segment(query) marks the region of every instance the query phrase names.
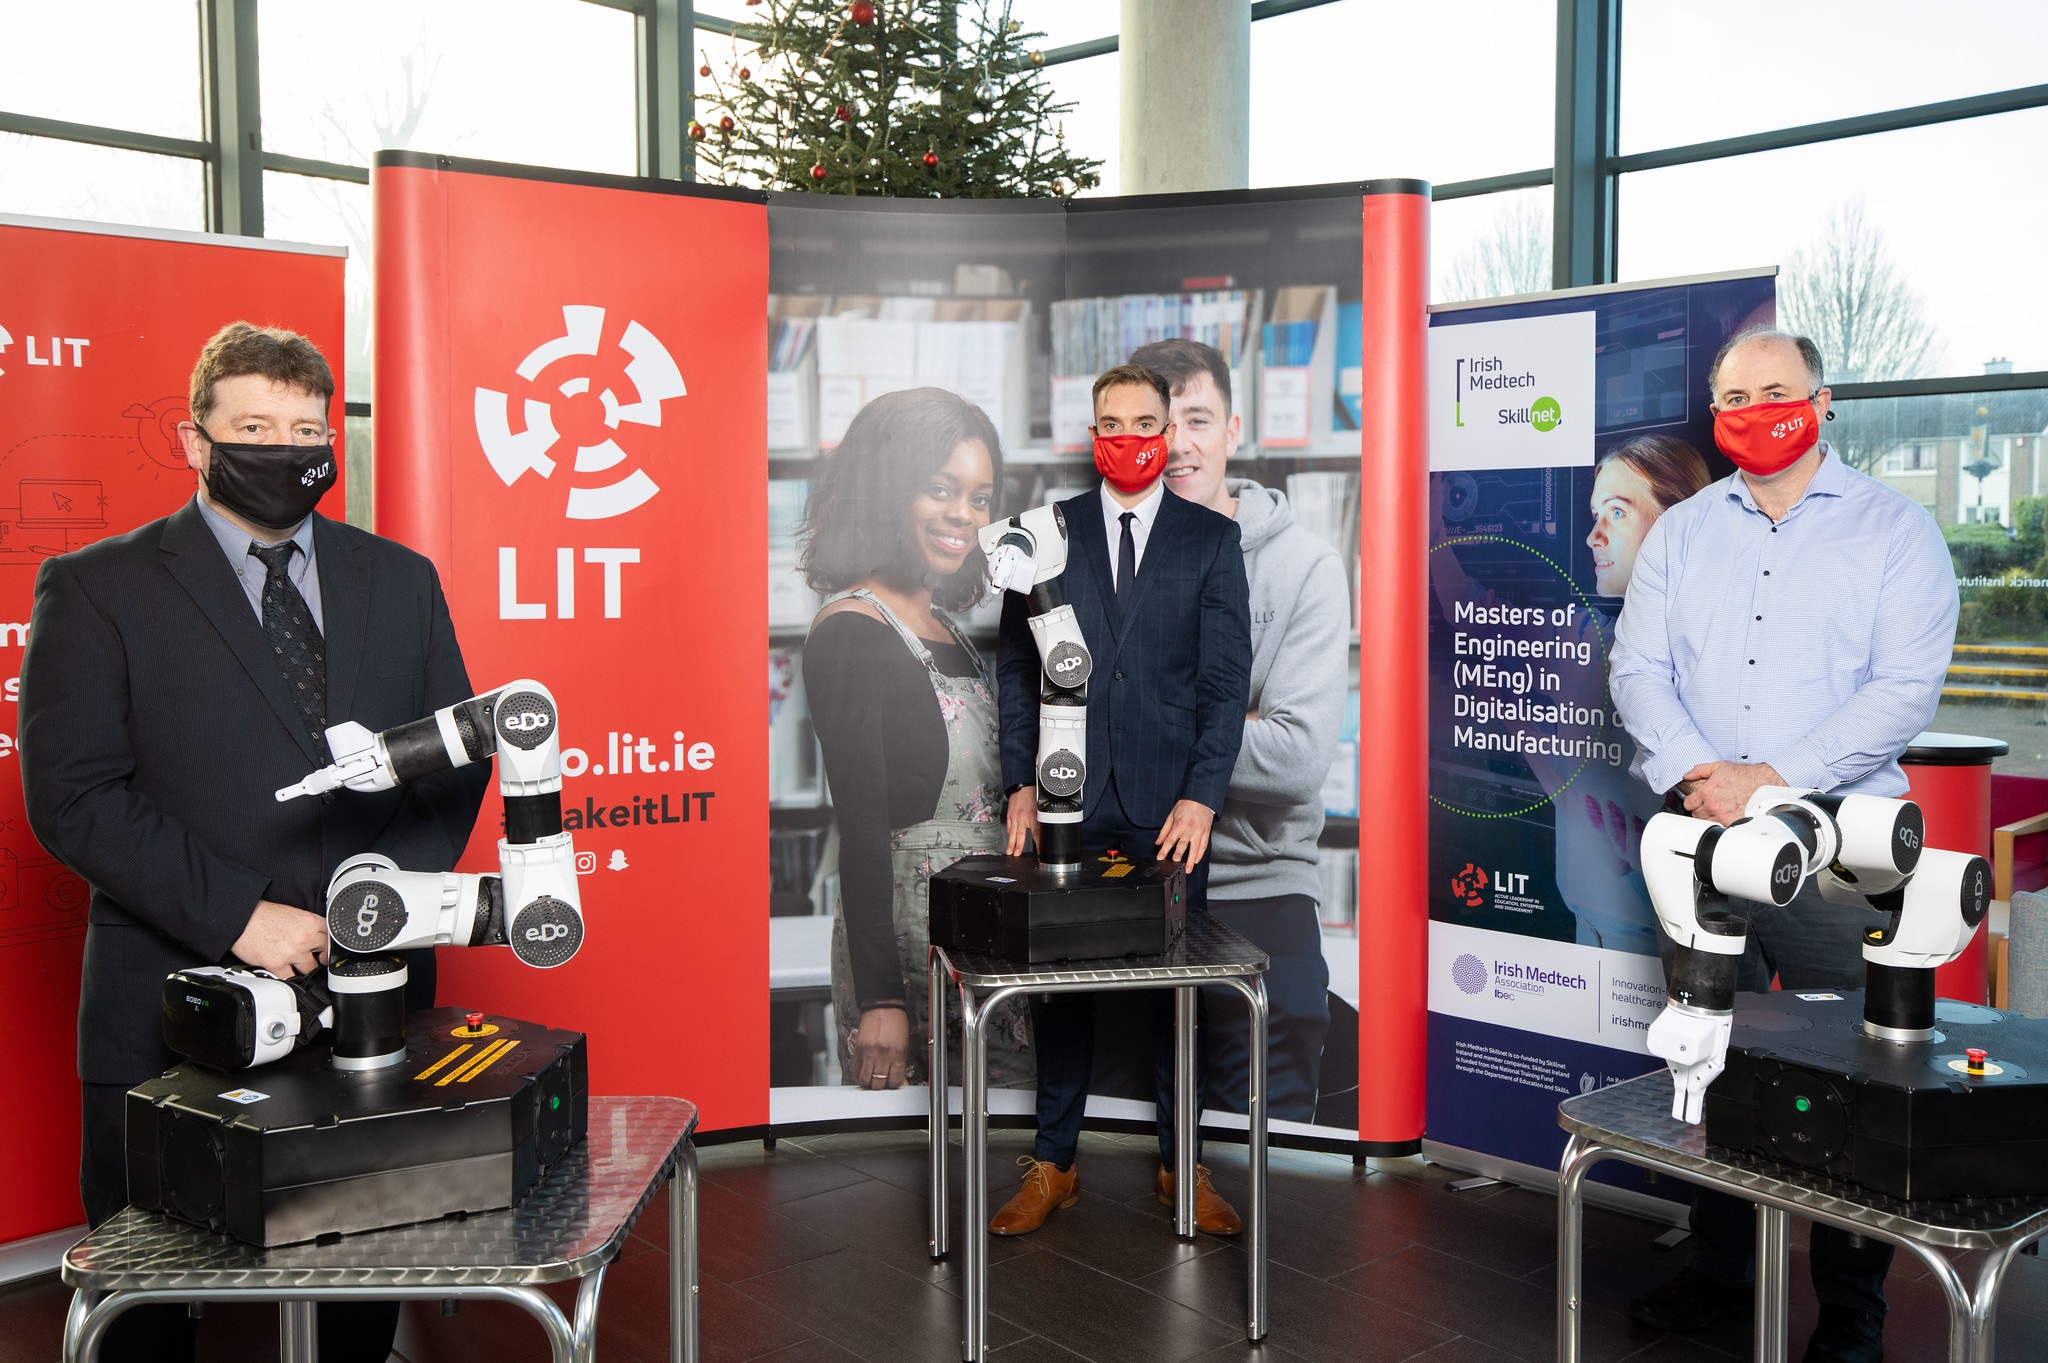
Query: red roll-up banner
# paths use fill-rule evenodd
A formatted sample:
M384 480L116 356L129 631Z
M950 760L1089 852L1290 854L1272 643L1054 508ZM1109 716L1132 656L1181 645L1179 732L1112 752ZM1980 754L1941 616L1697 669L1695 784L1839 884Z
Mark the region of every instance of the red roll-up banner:
M580 955L555 971L531 972L501 950L443 951L439 998L587 1032L593 1092L677 1094L698 1103L707 1129L768 1120L766 864L766 614L759 567L766 553L767 216L758 196L649 181L546 173L404 153L381 153L373 173L376 256L376 529L429 555L438 564L472 681L480 690L527 675L551 687L561 709L565 821L575 834L587 935ZM502 811L494 792L481 816L462 869L495 870Z
M14 744L19 667L28 632L36 572L44 560L171 513L196 490L175 427L188 418L189 376L202 345L219 327L236 320L287 327L311 338L342 380L344 292L340 249L0 216L0 625L0 658L7 715L0 732L0 984L10 1043L9 1097L17 1119L0 1124L0 1161L8 1189L0 1199L0 1243L75 1226L84 1220L78 1196L79 1104L75 1059L87 887L36 844L27 826ZM344 491L337 485L320 507L336 519L344 514ZM330 419L341 426L339 395Z
M1364 184L1360 506L1372 508L1373 532L1361 537L1359 620L1371 636L1371 665L1360 667L1359 877L1359 1137L1367 1149L1410 1150L1423 1132L1426 1038L1428 785L1427 534L1428 433L1425 415L1430 185L1418 180L1385 179Z

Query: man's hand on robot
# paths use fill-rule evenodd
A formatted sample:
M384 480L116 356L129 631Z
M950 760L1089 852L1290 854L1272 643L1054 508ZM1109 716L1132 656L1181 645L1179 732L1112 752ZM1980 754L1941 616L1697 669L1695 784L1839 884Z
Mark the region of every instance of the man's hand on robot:
M1000 543L987 556L989 581L993 590L1027 593L1033 588L1037 571L1036 561L1015 543Z
M328 728L326 735L329 748L338 760L314 772L295 785L275 791L276 801L283 802L305 795L318 795L343 787L367 793L390 789L397 783L388 765L378 760L376 736L359 723L350 721Z
M1649 1052L1666 1060L1674 1081L1673 1119L1697 1125L1702 1119L1704 1093L1715 1077L1722 1073L1733 1017L1667 1008L1651 1025L1646 1040Z

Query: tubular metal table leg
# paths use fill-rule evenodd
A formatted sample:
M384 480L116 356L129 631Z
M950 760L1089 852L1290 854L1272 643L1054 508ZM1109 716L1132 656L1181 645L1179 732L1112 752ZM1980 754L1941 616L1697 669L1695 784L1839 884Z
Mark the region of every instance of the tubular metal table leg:
M947 1069L944 1040L945 1018L943 977L937 948L928 948L928 1032L927 1041L929 1224L928 1250L933 1260L945 1259L949 1250Z
M1949 1311L1949 1341L1947 1355L1950 1363L1967 1363L1975 1357L1972 1324L1977 1305L1949 1256L1916 1240L1887 1237L1894 1245L1908 1249L1929 1268L1930 1274L1943 1289Z
M578 1282L572 1333L574 1356L579 1363L596 1363L598 1317L603 1283L607 1265L601 1264ZM672 1316L672 1361L675 1347L675 1322ZM673 1232L670 1246L673 1253Z
M1587 1171L1596 1160L1593 1144L1575 1133L1568 1138L1560 1164L1558 1192L1558 1247L1557 1251L1558 1301L1556 1356L1559 1363L1580 1363L1580 1311L1582 1303L1583 1249L1582 1186Z
M1249 1125L1249 1175L1250 1251L1248 1258L1247 1339L1256 1343L1268 1333L1267 1158L1268 999L1262 977L1254 976L1250 992L1250 1069L1248 1089Z
M1755 1293L1753 1355L1760 1363L1786 1363L1789 1351L1789 1212L1760 1204L1756 1207L1755 1246Z
M963 1358L967 1363L983 1363L986 1350L987 1292L987 1237L985 1043L981 1007L969 985L960 986L962 1036L964 1217Z
M85 1363L80 1357L79 1347L80 1335L87 1316L100 1296L81 1288L74 1291L67 1315L63 1333L62 1354L63 1363Z
M282 1301L278 1307L280 1352L281 1363L318 1363L317 1304L310 1301Z
M670 1184L669 1233L670 1271L671 1363L698 1363L700 1347L698 1236L698 1162L693 1143L685 1139ZM578 1326L580 1331L582 1317L579 1307Z
M1197 993L1192 985L1174 988L1174 1041L1175 1081L1174 1104L1175 1164L1174 1226L1177 1235L1190 1239L1196 1235L1195 1210L1197 1177L1196 1135L1199 1118L1196 1072Z

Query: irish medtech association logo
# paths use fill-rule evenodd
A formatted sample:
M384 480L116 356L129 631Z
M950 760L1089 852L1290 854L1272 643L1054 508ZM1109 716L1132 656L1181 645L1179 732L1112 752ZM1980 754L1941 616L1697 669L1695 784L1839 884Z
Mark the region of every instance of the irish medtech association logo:
M1468 907L1484 907L1483 895L1488 883L1488 873L1475 863L1468 862L1462 870L1454 875L1450 883L1451 896L1454 901Z
M1452 980L1461 991L1469 995L1478 995L1486 988L1488 973L1484 962L1475 955L1466 952L1455 959L1451 968Z
M564 305L564 334L540 343L517 365L516 372L534 394L522 398L520 430L512 430L510 394L479 386L474 392L474 420L478 438L494 471L508 487L530 471L550 480L559 466L553 452L560 443L574 446L573 473L606 475L606 481L568 488L566 514L569 519L596 520L624 515L651 500L661 489L637 463L621 476L613 473L631 457L618 440L624 426L660 427L663 402L687 393L677 365L661 341L638 322L629 319L612 346L625 357L624 365L599 363L606 311L598 306ZM620 397L613 383L627 387L630 401Z

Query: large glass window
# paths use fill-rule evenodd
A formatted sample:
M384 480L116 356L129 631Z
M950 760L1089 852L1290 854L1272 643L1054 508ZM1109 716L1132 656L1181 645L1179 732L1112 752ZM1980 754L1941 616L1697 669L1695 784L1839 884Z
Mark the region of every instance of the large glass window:
M1627 0L1622 17L1621 150L1628 153L1731 137L2037 84L2048 66L2048 7L2035 0L1972 0L1967 4L1930 4L1922 0L1723 0L1707 7L1687 0Z
M350 400L368 401L371 397L373 369L370 329L372 290L370 195L368 187L348 182L269 172L264 176L265 236L276 239L346 247L345 282L346 316L345 396Z
M2040 164L2048 136L2048 109L2039 109L1625 175L1619 190L1618 274L1625 281L1772 264L1784 266L1779 289L1781 321L1815 334L1837 382L1979 371L1982 363L2002 358L2022 370L2048 368L2048 256L2040 245L2048 210L2048 178L2016 171Z
M1463 0L1457 4L1413 5L1380 0L1350 0L1254 22L1251 29L1250 182L1254 187L1325 183L1381 176L1413 176L1444 183L1544 167L1554 160L1555 6L1516 0Z
M483 159L631 174L637 162L634 16L578 0L359 0L340 6L320 0L263 0L259 14L263 142L273 152L364 166L382 148L408 148Z
M196 140L202 135L198 10L196 0L71 0L67 3L23 3L0 5L0 108L10 112Z
M0 212L129 225L200 231L204 228L204 163L192 159L151 155L72 142L0 133Z
M1431 301L1442 304L1546 291L1552 287L1552 191L1547 187L1434 202L1431 208Z
M1999 772L2048 777L2048 726L2042 723L2048 692L2048 541L2044 541L2043 512L2048 506L2048 467L2044 467L2043 446L2048 437L2048 389L1839 401L1825 435L1843 459L1925 506L1943 529L1957 576L1962 602L1955 652L1932 729L2004 739L2012 750L1994 765Z
M1067 144L1079 154L1101 161L1099 186L1083 193L1094 195L1116 195L1119 191L1120 143L1120 55L1113 53L1045 68L1045 75L1057 99L1077 105L1062 121Z

